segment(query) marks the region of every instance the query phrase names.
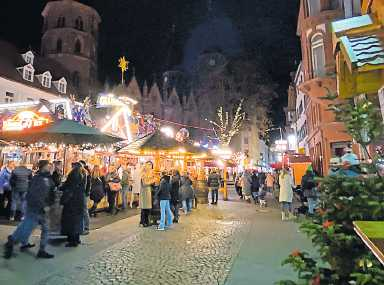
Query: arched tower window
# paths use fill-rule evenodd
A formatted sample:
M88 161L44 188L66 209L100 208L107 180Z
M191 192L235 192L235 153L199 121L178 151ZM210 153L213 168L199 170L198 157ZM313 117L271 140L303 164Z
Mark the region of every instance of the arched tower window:
M65 27L65 18L64 16L60 16L57 21L57 27L60 28Z
M74 51L76 54L80 54L82 49L81 43L79 39L77 39L75 43Z
M59 53L63 52L62 51L62 40L59 38L56 43L56 51Z
M83 29L83 21L81 17L79 15L75 21L75 28L82 31Z
M317 77L325 75L325 58L324 43L322 34L319 33L314 35L311 39L311 45L312 61L313 77Z
M74 71L76 72L73 72L72 77L72 82L74 86L78 88L80 85L80 75L78 71Z

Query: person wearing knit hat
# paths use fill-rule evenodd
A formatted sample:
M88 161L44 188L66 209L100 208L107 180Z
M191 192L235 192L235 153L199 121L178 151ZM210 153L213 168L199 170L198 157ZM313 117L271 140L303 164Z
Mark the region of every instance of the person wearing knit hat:
M27 211L24 219L18 226L14 232L8 237L8 241L4 246L4 258L8 259L12 257L13 252L13 248L16 244L21 243L20 251L26 251L30 248L34 247L35 245L28 242L30 236L33 230L40 224L41 229L40 248L37 254L37 258L53 258L54 255L47 253L45 249L48 242L48 226L45 215L46 208L50 206L54 203L54 193L55 185L50 173L50 164L48 160L40 160L38 163L38 171L31 181L26 198L27 202Z

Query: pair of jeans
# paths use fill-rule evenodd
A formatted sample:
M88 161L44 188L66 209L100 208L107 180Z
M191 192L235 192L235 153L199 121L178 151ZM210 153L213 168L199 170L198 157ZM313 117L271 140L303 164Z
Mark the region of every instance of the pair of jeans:
M285 211L291 212L292 210L292 204L293 203L284 201L282 202L281 203L282 211L287 212Z
M211 197L212 201L210 202L215 203L217 203L218 199L218 190L220 189L216 188L211 188Z
M317 207L317 202L318 204L317 198L309 198L308 196L307 200L308 204L308 213L310 214L314 214L314 211Z
M165 229L166 225L168 227L172 225L173 216L170 208L170 201L168 200L161 200L160 203L160 207L161 215L159 227L161 229Z
M178 221L179 217L179 203L174 201L172 202L170 202L171 210L173 214L174 218L174 220Z
M183 200L182 202L182 206L185 213L187 213L191 212L192 208L192 199L186 199L188 200Z
M121 192L120 190L122 197L122 209L126 209L128 204L128 198L129 186L127 185L128 186L123 186Z
M16 212L18 208L18 205L20 205L19 210L21 211L22 217L25 215L26 211L26 206L27 206L26 202L26 198L27 192L12 192L12 196L11 211L10 215L11 217L15 217Z
M26 215L24 219L18 226L14 232L11 236L12 241L15 243L21 242L22 245L27 245L30 236L33 231L39 224L41 228L40 245L40 250L44 250L48 242L48 225L44 213L37 213L27 210Z

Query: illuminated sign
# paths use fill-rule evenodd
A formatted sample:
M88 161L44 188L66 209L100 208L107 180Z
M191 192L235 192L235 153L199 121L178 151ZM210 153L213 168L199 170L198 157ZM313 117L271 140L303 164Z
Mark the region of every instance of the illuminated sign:
M106 107L121 106L125 106L129 104L135 105L136 103L137 105L137 101L126 96L122 96L117 98L114 94L103 94L99 96L98 99L97 103L98 107Z
M6 131L20 131L24 129L41 126L45 124L49 123L49 119L44 117L39 116L39 115L34 112L30 111L23 111L12 117L14 118L8 119L3 121L3 130Z
M102 107L115 106L122 106L125 104L122 102L112 94L108 94L106 95L100 95L97 102L98 106Z

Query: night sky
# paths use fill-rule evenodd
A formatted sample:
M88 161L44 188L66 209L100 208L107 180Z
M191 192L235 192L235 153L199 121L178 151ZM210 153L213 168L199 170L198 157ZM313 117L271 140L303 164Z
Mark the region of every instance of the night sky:
M286 92L290 79L289 73L295 70L300 58L299 41L296 35L296 28L299 0L212 0L212 5L206 4L211 0L83 0L79 2L95 7L102 18L99 48L99 77L102 82L107 81L113 84L119 80L119 72L116 66L118 57L124 55L129 59L140 82L146 79L151 81L156 74L157 78L164 70L177 67L188 71L197 54L209 44L208 40L197 42L192 39L204 34L209 19L216 18L215 28L223 31L212 41L217 41L224 53L245 54L252 58L259 58L263 67L278 85L279 99L275 102L282 108L272 116L277 125L282 121L283 107L286 101ZM39 51L42 26L41 12L48 0L2 0L0 12L0 38L12 42L22 51L31 46L35 51Z

